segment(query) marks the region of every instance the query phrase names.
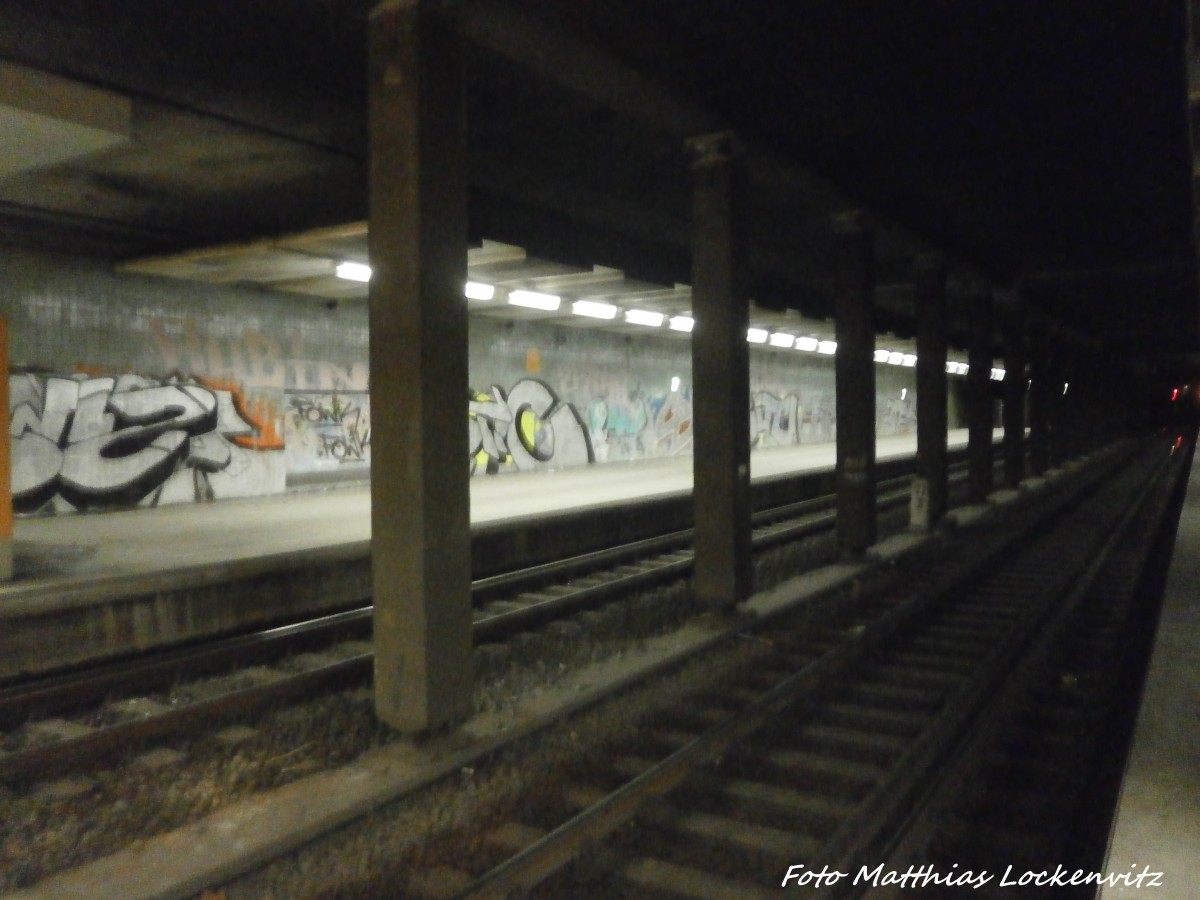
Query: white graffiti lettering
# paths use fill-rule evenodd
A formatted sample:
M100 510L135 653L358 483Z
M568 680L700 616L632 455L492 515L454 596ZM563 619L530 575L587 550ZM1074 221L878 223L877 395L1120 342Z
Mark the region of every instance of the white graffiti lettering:
M791 446L800 444L800 400L795 394L789 394L782 398L764 391L753 394L750 413L750 438L752 447Z
M96 378L18 374L10 377L10 433L12 437L12 486L15 509L26 512L38 509L56 496L78 509L102 506L125 506L157 501L168 481L187 485L193 496L178 499L207 499L215 494L208 476L218 473L228 476L236 455L247 452L230 443L229 438L253 433L256 428L239 415L230 393L191 383L157 381L135 375ZM182 469L191 471L183 479L175 478Z

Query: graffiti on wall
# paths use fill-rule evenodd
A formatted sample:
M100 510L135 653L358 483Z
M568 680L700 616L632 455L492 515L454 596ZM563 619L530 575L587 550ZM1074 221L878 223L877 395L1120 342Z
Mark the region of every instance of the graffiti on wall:
M288 393L284 419L285 441L290 472L300 472L348 466L368 466L370 462L371 430L370 397L366 392L343 393L327 393Z
M164 371L196 373L209 378L235 378L241 383L268 388L326 392L366 392L368 388L368 364L364 359L344 366L325 360L305 358L304 335L298 330L281 332L279 340L255 328L232 328L229 334L211 334L193 317L155 317L150 323L152 344Z
M658 456L672 456L690 452L692 445L692 403L679 392L670 392L649 399L648 404L651 415L650 421L651 455Z
M692 405L684 395L677 391L645 395L638 388L621 400L613 400L606 396L594 397L588 405L588 429L597 461L629 460L657 456L672 456L689 452L692 444Z
M781 398L764 390L754 394L751 399L750 418L750 438L752 447L777 447L798 445L800 441L800 400L794 393Z
M469 423L470 469L472 475L495 474L504 471L524 471L582 465L593 461L594 457L586 428L573 405L561 401L548 385L536 379L521 379L507 391L494 385L490 394L472 390L468 409Z
M154 379L132 374L105 377L17 374L9 377L13 501L18 512L35 511L53 500L78 509L203 500L282 491L284 474L273 439L264 448L261 442L276 425L265 428L249 410L241 393L176 378ZM250 446L239 446L238 439L248 440Z
M836 440L837 428L837 421L835 400L832 392L821 392L811 391L805 392L798 414L799 422L798 437L800 443L817 443Z
M884 436L911 434L916 426L916 420L915 399L906 392L902 398L889 397L881 400L877 403L877 421L876 426L877 434Z
M643 433L647 428L650 418L646 405L639 393L634 391L627 402L611 401L606 397L597 397L591 400L588 406L587 422L590 435L597 457L601 461L639 458L646 455Z
M165 378L131 374L113 376L98 368L71 375L18 374L10 377L10 430L13 437L13 480L16 508L22 512L161 504L284 492L289 474L336 471L357 478L369 474L373 438L368 363L360 357L349 363L310 359L316 341L301 330L262 332L231 319L211 322L181 316L150 319L150 351L140 371L175 373ZM471 393L468 399L470 472L479 475L678 455L693 452L693 406L689 390L644 390L630 367L588 366L586 357L561 366L563 396L538 378L520 378L510 387ZM748 426L754 447L792 446L836 439L836 413L832 388L798 386L782 375L780 381L754 385ZM879 397L877 433L883 435L911 432L915 421L913 398ZM340 334L329 352L355 358L357 331Z

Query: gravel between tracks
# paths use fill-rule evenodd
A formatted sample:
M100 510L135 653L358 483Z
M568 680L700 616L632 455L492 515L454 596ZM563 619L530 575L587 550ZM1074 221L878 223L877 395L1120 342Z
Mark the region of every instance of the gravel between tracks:
M156 751L115 768L16 790L0 787L0 891L11 890L197 820L232 803L316 772L340 766L397 736L375 720L369 688L325 694L303 704L282 706L253 721L254 730L225 729L168 745L176 755ZM476 710L503 724L506 711L531 696L579 690L572 674L589 662L620 659L651 636L667 634L694 616L689 581L676 581L502 644L476 648ZM440 785L420 804L392 814L383 828L398 837L430 834L478 812L480 796L495 810L519 800L530 774L545 770L554 755L587 747L592 726L609 734L617 726L610 720L596 726L584 724L500 763L488 777L463 776L475 790L464 792L462 784ZM271 867L291 887L284 889L261 884L235 896L323 896L339 878L351 885L360 877L340 863L331 868L297 855ZM762 554L756 561L756 576L760 589L827 561L835 551L829 535L818 536ZM901 528L906 515L890 514L880 522L882 534ZM186 686L190 694L206 692L204 683ZM357 826L346 830L347 840L356 841ZM751 643L740 654L754 656ZM636 719L634 711L617 714Z
M229 900L268 898L376 897L390 885L401 894L406 875L429 860L470 859L479 851L478 842L489 826L520 815L523 806L544 795L549 779L569 765L586 765L590 755L636 733L646 719L673 697L692 693L728 672L757 662L769 648L764 642L746 641L725 647L720 654L689 664L667 681L638 689L509 748L482 766L460 772L459 776L385 808L222 888L221 895ZM570 694L580 688L569 675L543 692Z
M208 895L223 900L250 900L254 898L370 898L405 895L405 882L413 872L430 866L449 865L466 869L481 854L481 842L490 828L509 820L528 820L525 811L537 808L558 781L579 772L597 768L614 746L633 745L650 720L686 697L731 681L737 673L758 665L776 652L778 640L803 639L805 623L816 617L825 625L835 627L838 616L852 617L856 603L903 578L906 566L920 566L924 554L919 552L897 567L883 566L785 616L769 634L750 632L728 637L666 676L618 695L587 712L559 722L532 737L511 745L488 761L401 802L392 803L370 815L282 857ZM537 687L547 702L582 689L572 669L553 684ZM635 648L627 653L631 669L644 663Z
M254 734L244 727L221 730L168 745L179 757L155 752L110 769L15 790L0 786L0 892L22 887L48 875L116 851L133 843L187 824L229 804L315 772L339 766L398 736L375 719L370 688L328 693L301 704L280 706L253 721ZM479 672L475 709L506 722L504 712L525 697L568 686L570 673L583 663L620 656L650 636L671 630L690 615L690 590L686 582L677 582L611 605L580 626L548 629L498 650L480 648L475 659ZM189 685L189 695L206 693L205 684Z

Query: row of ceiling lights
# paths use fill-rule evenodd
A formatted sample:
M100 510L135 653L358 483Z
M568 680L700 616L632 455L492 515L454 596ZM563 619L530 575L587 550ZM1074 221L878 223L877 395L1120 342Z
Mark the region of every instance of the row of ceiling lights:
M629 324L658 328L667 320L670 330L682 332L691 332L694 326L694 320L691 316L679 315L668 318L665 314L648 310L628 309L623 311L624 321ZM563 299L556 295L521 289L509 291L507 298L508 304L521 307L550 312L558 311ZM572 314L604 320L613 320L621 310L613 304L578 299L572 303ZM344 262L337 265L335 271L339 278L367 283L372 275L370 265L353 262ZM495 297L495 286L480 282L468 281L463 292L468 300L489 301Z
M764 344L783 349L795 349L827 355L835 355L838 342L750 327L747 332L747 342ZM668 317L663 313L638 309L627 309L622 312L625 323L655 328L661 327L666 320L671 330L685 333L693 331L694 317L683 315ZM551 294L519 289L508 292L507 301L510 305L550 312L556 311L561 307L562 297ZM615 305L596 301L579 300L572 302L572 314L604 320L613 320L622 311ZM879 349L874 352L874 362L914 368L918 359L915 354ZM369 281L372 269L364 263L343 262L337 266L336 273L340 278L364 282ZM468 281L463 292L468 300L489 301L495 297L495 286L484 283ZM970 367L962 362L946 361L947 374L966 375ZM1002 381L1005 373L1003 368L991 368L991 380Z

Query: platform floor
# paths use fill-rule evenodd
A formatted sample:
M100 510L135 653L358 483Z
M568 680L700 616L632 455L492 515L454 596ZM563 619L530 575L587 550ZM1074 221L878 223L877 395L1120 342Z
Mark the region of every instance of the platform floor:
M15 527L16 580L9 586L0 587L0 605L6 592L29 586L31 582L80 577L125 577L168 572L186 567L210 566L273 555L362 542L370 538L370 492L365 486L198 504L184 504L127 511L19 519ZM471 479L471 523L475 527L680 493L692 490L691 457L615 463L552 472ZM786 474L833 468L835 444L818 445L764 449L752 453L752 481ZM915 454L915 436L880 438L876 445L879 461ZM968 433L963 429L948 433L950 448L966 447Z
M1167 579L1162 611L1155 639L1104 872L1139 875L1145 869L1162 873L1161 887L1150 887L1148 879L1139 886L1104 886L1101 900L1133 895L1150 896L1164 900L1190 900L1200 895L1200 454L1195 455Z

